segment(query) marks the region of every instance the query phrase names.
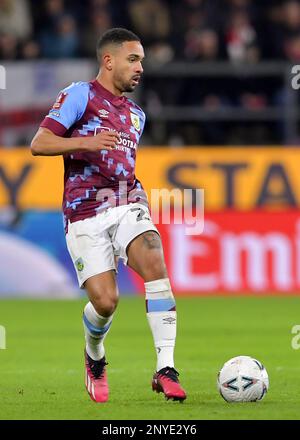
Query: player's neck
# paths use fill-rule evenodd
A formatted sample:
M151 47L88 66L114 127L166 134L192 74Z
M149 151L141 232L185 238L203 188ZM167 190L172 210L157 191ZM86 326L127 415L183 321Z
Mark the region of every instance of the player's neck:
M122 96L123 94L121 91L116 88L115 87L112 83L112 82L99 73L96 78L96 79L102 87L109 91L114 95L118 97Z

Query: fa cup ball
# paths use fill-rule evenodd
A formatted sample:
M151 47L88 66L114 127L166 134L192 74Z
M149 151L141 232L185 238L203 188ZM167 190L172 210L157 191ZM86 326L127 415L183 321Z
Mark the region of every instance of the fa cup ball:
M249 356L237 356L227 361L218 374L217 383L218 390L223 398L228 402L253 402L262 400L269 388L269 380L267 371L261 362L256 359Z

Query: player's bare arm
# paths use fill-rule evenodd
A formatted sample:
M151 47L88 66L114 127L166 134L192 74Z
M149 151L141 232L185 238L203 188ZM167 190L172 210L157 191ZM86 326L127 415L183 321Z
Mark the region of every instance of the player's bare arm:
M31 151L34 156L52 156L61 155L66 153L83 152L96 152L105 149L109 150L114 148L120 138L119 134L116 132L109 132L107 131L101 132L95 136L86 137L66 138L56 135L48 129L41 127L37 132L31 143Z

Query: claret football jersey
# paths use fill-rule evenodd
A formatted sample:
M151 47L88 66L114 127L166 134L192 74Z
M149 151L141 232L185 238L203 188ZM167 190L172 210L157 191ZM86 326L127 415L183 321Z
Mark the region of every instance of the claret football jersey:
M102 149L96 152L80 152L64 154L64 185L63 208L65 226L66 232L68 223L94 216L108 208L136 202L148 205L146 195L139 180L135 176L135 167L137 147L145 125L145 114L133 101L124 96L119 97L114 95L100 84L96 79L90 82L82 82L74 83L60 92L53 106L40 125L50 130L55 134L62 137L77 137L94 136L103 130L119 132L120 138L115 149L111 150Z

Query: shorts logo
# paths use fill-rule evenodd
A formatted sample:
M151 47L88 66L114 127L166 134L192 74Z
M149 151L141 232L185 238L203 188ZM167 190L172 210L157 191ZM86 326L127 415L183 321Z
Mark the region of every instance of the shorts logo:
M84 268L84 264L82 258L80 258L76 260L75 263L77 269L80 273Z
M140 121L139 116L135 115L137 114L131 113L130 112L131 121L134 127L137 131L140 131Z

